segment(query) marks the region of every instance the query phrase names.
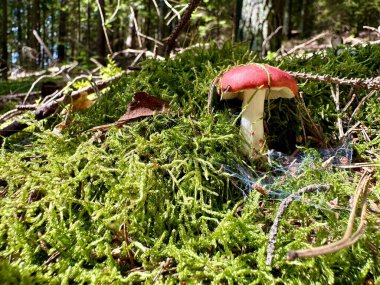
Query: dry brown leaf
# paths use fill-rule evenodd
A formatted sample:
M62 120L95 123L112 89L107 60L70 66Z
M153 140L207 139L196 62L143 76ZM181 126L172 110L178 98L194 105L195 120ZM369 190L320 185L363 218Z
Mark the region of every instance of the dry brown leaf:
M105 131L114 126L118 127L122 127L126 123L133 119L141 118L169 112L170 110L168 103L156 97L154 97L145 92L140 91L134 94L133 100L128 104L127 108L127 112L123 115L114 123L103 125L97 126L89 130L92 131Z
M90 108L94 103L95 102L89 99L88 98L88 93L86 92L82 92L79 97L75 100L73 101L72 106L72 111L75 111L73 112L84 110Z
M128 108L126 113L118 119L118 121L114 124L117 126L122 126L127 122L132 119L140 118L149 116L153 116L157 114L163 113L167 113L169 111L169 107L168 103L156 97L154 97L145 92L139 92L135 93L132 101L128 104Z

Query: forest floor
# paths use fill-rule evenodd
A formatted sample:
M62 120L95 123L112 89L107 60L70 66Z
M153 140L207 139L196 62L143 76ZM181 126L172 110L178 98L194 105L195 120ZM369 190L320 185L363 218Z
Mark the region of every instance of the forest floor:
M339 46L301 55L295 52L314 45L312 41L288 55L263 59L243 46L226 44L222 47L195 48L163 61L148 59L138 63L140 70L130 71L94 94L80 93L82 102L94 101L91 107L75 111L75 100L55 115L38 121L31 111L18 113L16 118L28 127L3 140L0 154L0 283L13 284L75 283L88 284L122 283L193 284L301 284L376 284L380 282L380 193L379 189L380 135L378 78L380 54L380 45ZM294 100L276 100L268 102L265 109L266 149L254 159L247 158L242 149L242 140L239 130L240 105L212 99L211 109L207 98L217 98L210 88L216 76L233 66L253 62L267 63L298 75L300 95ZM121 123L141 92L167 103L164 112ZM113 61L99 71L103 81L121 73L121 69ZM73 84L73 89L88 88L88 78L82 78ZM27 92L33 80L18 81L21 87L16 92ZM3 130L10 121L4 120L0 126ZM302 258L306 253L316 256ZM329 248L314 248L331 244ZM328 249L335 252L322 255Z

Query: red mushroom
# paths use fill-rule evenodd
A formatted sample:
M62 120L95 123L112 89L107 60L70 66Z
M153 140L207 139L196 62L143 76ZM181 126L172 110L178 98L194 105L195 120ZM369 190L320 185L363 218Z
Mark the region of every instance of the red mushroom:
M264 141L264 132L263 123L264 103L265 99L288 98L294 98L298 92L298 87L296 81L292 76L285 72L272 66L259 64L251 64L249 65L244 65L233 68L228 71L221 76L218 81L218 93L222 100L229 99L238 98L244 102L242 104L243 108L241 122L241 131L248 144L245 148L246 153L252 155L254 151L258 151L262 148Z

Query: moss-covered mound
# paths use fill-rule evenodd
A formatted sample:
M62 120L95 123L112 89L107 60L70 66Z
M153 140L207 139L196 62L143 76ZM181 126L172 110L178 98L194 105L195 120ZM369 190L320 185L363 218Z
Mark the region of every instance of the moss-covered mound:
M313 159L306 160L295 173L271 176L272 166L261 160L250 162L242 153L237 116L240 111L238 106L214 101L213 113L207 113L207 94L214 76L230 66L259 60L244 48L227 45L221 49L193 49L166 61L147 60L141 64L142 70L127 75L108 89L91 109L74 114L70 127L59 137L50 131L62 118L36 122L23 133L5 140L0 153L0 284L120 284L124 283L213 284L361 284L365 280L380 282L380 243L379 216L370 212L365 234L355 246L330 255L291 262L286 261L286 254L290 250L321 245L340 239L344 233L349 214L349 201L359 177L359 173L324 166L322 158L312 148L319 144L304 136L305 123L300 118L297 100L277 100L267 105L268 144L290 154L298 142ZM285 70L304 71L343 77L373 77L379 70L380 48L375 46L359 48L333 51L302 58L289 58L268 62ZM328 83L302 81L299 86L313 121L323 129L325 144L337 146L335 119L345 114L336 114ZM247 190L247 182L260 181L265 175L268 190L287 194L311 184L331 184L330 191L306 195L293 203L281 220L273 265L265 266L269 230L282 199ZM92 127L116 121L126 110L126 106L136 91L145 91L170 103L171 112L131 122L120 129L114 128L101 135L88 131ZM366 129L366 138L359 132L354 137L354 159L376 162L380 154L378 143L380 137L379 106L374 95L361 109L354 122L361 120ZM375 178L371 183L370 202L379 206L380 194L376 178L380 175L375 167ZM354 90L356 98L346 111L348 115L369 91ZM342 107L348 102L350 87L341 87ZM226 169L240 172L236 176Z

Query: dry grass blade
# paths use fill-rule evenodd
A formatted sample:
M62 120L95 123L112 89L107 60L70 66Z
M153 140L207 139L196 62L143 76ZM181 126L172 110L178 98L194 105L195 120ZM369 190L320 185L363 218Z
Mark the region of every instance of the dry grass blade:
M318 256L337 252L350 246L357 242L364 232L366 224L366 214L367 206L366 202L368 194L368 183L372 175L369 171L366 170L361 177L356 189L352 205L352 209L350 215L346 231L344 237L340 240L336 242L326 245L309 249L298 250L294 251L290 251L287 256L287 260L291 261L297 258L301 258L314 257ZM351 235L354 224L356 213L358 201L360 196L362 196L362 201L361 205L362 207L359 225L355 233Z

